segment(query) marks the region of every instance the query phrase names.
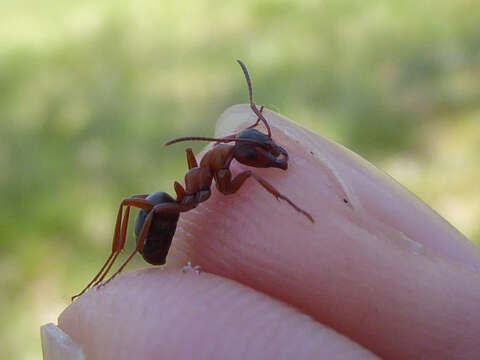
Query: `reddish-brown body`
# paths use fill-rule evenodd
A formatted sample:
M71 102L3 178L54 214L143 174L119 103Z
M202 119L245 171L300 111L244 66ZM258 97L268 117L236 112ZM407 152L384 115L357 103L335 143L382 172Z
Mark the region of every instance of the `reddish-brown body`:
M258 117L256 123L233 136L222 138L207 138L193 137L174 139L165 145L191 140L216 141L215 145L204 154L199 165L190 147L186 151L187 162L189 169L185 176L185 188L178 182L174 183L176 199L163 192L158 192L151 194L135 195L122 201L118 210L111 254L99 272L82 292L72 298L73 299L83 294L87 289L100 283L109 271L125 244L130 208L132 206L140 209L135 222L135 231L137 238L137 246L127 259L107 282L120 273L136 252L140 252L146 261L152 264L159 265L164 264L177 224L180 213L185 212L197 207L199 203L206 201L211 196L211 185L214 180L218 190L226 196L235 193L243 184L250 177L257 181L263 188L277 198L284 200L296 210L313 222L312 216L300 208L265 180L250 170L242 171L234 177L229 169L233 159L252 167L262 168L273 167L286 170L288 166L288 154L286 150L276 144L271 137L270 128L262 113L263 106L259 111L253 102L251 84L247 69L242 62L238 60L246 77L249 90L251 108ZM253 128L262 120L269 134L264 134Z

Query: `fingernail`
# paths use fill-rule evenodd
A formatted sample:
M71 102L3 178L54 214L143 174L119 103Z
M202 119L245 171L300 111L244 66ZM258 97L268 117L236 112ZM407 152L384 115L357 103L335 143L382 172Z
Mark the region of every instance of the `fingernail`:
M69 335L64 332L53 323L49 323L40 327L43 358L45 360L85 360L85 355L81 347L71 339Z
M245 127L244 124L251 123L253 124L256 120L255 114L251 111L248 112L249 106L245 104L239 104L231 106L222 113L217 121L215 131L215 136L218 137L229 135L236 132L241 128Z

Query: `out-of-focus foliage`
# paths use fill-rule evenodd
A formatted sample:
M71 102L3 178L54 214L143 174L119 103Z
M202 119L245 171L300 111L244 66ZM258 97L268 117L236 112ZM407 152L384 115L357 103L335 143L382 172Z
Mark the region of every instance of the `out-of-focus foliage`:
M256 0L237 2L211 1L67 1L50 0L44 1L2 1L0 13L0 242L0 359L38 359L40 350L38 325L52 321L97 269L109 251L114 218L119 201L127 195L158 190L172 191L172 181L183 178L186 167L182 145L166 149L161 144L173 136L212 135L215 119L227 106L248 101L243 75L234 59L243 58L252 73L257 101L353 149L397 178L476 242L480 240L480 25L480 3L472 1L440 1Z

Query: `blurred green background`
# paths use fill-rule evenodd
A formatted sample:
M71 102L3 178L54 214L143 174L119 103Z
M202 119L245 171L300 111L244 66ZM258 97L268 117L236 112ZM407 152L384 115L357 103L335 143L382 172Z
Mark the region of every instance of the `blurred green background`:
M0 230L0 359L36 359L40 357L39 325L52 321L92 276L109 252L115 214L120 200L131 194L163 190L173 192L173 180L182 180L186 167L183 145L165 149L161 144L174 136L212 135L216 118L230 105L248 102L245 81L235 59L243 58L252 74L257 101L352 149L392 175L440 213L476 243L480 245L480 2L471 1L410 1L297 0L224 2L220 1L99 0L82 2L50 0L48 1L0 1ZM194 144L196 151L205 144ZM144 266L140 258L135 266Z

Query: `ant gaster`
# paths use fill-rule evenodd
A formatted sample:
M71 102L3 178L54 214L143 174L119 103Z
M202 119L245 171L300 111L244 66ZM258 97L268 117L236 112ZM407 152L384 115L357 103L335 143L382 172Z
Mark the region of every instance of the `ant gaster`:
M185 188L178 182L174 183L176 199L164 192L157 192L150 194L134 195L122 201L118 210L111 253L102 268L87 286L77 295L73 296L72 300L81 295L91 287L100 284L112 266L125 244L130 208L135 207L140 209L135 220L135 232L137 244L135 249L115 273L111 276L107 282L120 273L135 254L139 251L148 263L155 265L164 265L175 232L180 213L189 211L197 207L199 203L206 201L211 195L211 184L214 179L217 188L222 194L229 195L235 193L244 183L250 177L257 181L263 188L277 198L285 201L297 211L308 218L311 222L315 222L311 215L294 204L290 199L283 195L264 179L250 170L245 170L233 177L230 169L230 165L233 159L248 166L259 168L268 168L272 167L286 170L288 166L288 152L272 140L270 127L262 114L263 106L259 110L253 102L251 81L246 67L241 61L237 60L245 75L249 92L250 107L257 116L257 121L251 126L234 135L221 138L189 137L179 138L169 141L164 145L169 145L179 142L192 140L211 141L216 142L214 146L204 154L199 165L190 147L185 150L189 169L185 176ZM253 128L258 125L261 120L265 126L269 135L264 134Z

